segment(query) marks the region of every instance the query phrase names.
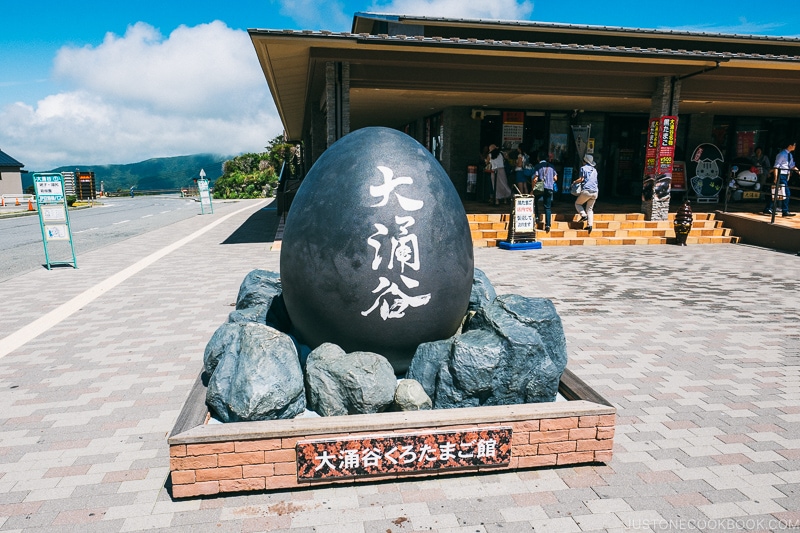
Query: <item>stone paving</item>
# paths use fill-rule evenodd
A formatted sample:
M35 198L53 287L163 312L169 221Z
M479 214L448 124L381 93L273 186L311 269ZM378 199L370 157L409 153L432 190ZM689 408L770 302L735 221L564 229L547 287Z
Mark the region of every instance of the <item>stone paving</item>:
M173 501L166 482L169 462L166 438L201 367L204 345L231 310L242 277L254 268L278 270L279 252L269 250L277 223L274 211L255 201L216 203L214 215L200 216L79 256L79 268L39 269L0 283L0 503L0 531L210 531L375 532L434 531L460 533L535 531L800 531L800 257L743 245L552 248L531 251L475 250L475 264L486 272L498 291L552 298L563 320L570 359L569 368L619 408L613 460L609 464L415 480ZM14 334L45 315L28 339L12 351L2 346Z

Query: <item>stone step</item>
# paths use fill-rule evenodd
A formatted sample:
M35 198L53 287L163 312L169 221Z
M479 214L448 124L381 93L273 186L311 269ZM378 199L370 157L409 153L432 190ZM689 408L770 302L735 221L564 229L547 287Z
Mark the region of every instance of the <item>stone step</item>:
M669 214L669 220L659 221L644 221L644 215L639 213L595 213L594 227L590 235L577 214L554 214L551 219L551 231L545 234L543 222L537 222L537 239L547 246L558 245L564 246L581 245L648 245L674 243L675 237L673 222L674 214ZM468 218L474 246L496 246L498 241L507 239L510 214L470 214ZM686 244L738 243L739 239L733 236L730 228L724 228L722 222L715 219L714 213L697 213L694 217L691 231Z
M573 246L580 245L584 246L611 245L654 245L675 244L675 237L596 237L593 232L592 236L568 238L540 237L536 238L544 246ZM734 244L739 242L739 237L731 236L689 236L686 241L688 245L709 244ZM496 239L483 239L474 241L474 247L496 247L501 238Z

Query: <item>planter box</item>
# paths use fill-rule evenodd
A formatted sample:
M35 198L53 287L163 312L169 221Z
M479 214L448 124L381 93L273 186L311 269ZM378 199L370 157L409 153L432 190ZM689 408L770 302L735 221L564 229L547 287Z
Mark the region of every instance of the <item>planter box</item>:
M322 484L367 482L380 479L414 478L463 472L493 472L538 467L603 462L611 460L616 409L567 369L560 382L559 392L568 401L482 407L219 424L208 424L209 415L205 405L206 387L199 376L169 437L172 492L174 499L224 493L318 486Z

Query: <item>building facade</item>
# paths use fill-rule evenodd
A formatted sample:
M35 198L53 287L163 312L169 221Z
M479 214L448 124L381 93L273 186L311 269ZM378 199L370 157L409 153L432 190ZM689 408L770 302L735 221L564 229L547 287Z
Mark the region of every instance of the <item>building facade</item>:
M23 164L13 158L0 149L0 195L7 194L13 194L18 195L23 193L22 186L22 179L21 177Z
M529 153L553 158L561 175L578 167L583 152L592 153L599 166L601 196L641 197L650 120L666 116L678 117L673 159L688 161L698 145L713 144L721 150L723 167L736 157L749 157L757 145L773 160L783 141L800 135L800 39L526 22L452 19L357 13L350 33L253 29L249 32L289 139L304 142L307 168L337 139L352 130L368 126L385 126L403 130L428 148L439 160L462 196L481 193L468 187L469 166L479 166L483 149L492 143L511 150L521 143Z

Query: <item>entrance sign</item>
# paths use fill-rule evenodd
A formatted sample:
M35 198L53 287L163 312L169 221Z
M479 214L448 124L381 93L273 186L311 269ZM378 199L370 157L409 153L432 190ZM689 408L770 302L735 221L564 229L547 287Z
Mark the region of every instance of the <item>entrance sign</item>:
M64 189L64 179L61 173L34 173L33 178L36 194L37 207L44 248L46 264L48 271L54 265L70 265L77 269L77 263L71 233L69 217ZM70 246L72 261L51 261L49 245L50 241L68 241Z
M423 471L441 471L463 469L477 469L482 466L498 466L510 464L511 455L511 441L512 429L508 426L439 432L360 436L331 440L299 441L296 446L298 480L310 480L332 478L353 478L378 475L413 473Z

